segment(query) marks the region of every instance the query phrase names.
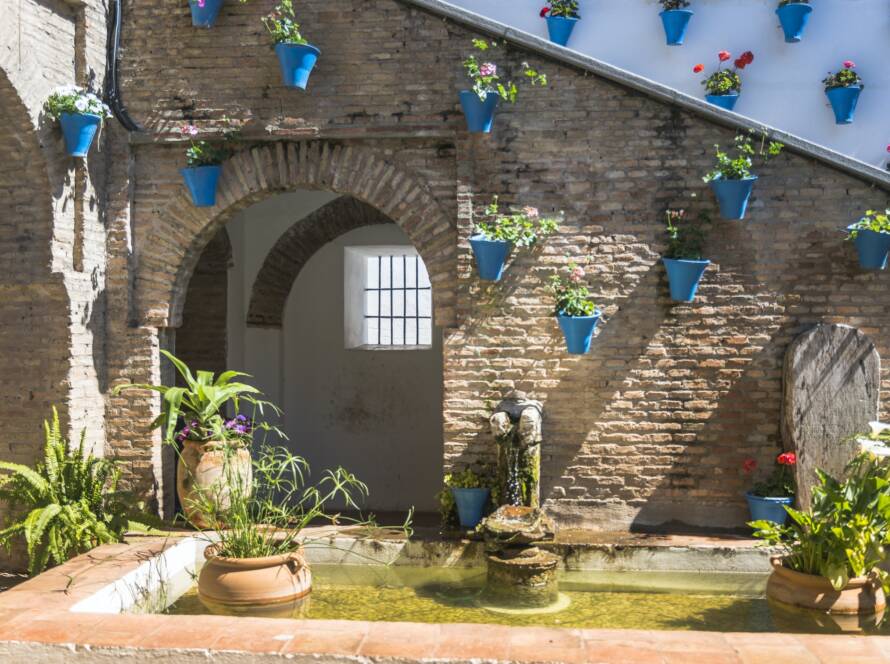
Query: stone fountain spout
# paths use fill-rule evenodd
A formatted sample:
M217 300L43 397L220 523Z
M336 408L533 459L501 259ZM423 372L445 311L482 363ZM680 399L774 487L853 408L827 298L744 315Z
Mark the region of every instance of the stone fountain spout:
M498 494L500 504L504 505L540 507L540 475L543 407L540 402L528 399L523 395L517 394L502 401L497 407L490 420L491 431L498 444Z

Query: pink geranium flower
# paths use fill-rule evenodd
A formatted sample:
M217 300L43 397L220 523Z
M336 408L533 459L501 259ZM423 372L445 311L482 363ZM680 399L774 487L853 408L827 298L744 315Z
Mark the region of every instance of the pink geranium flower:
M491 63L485 63L480 66L480 74L487 77L496 75L497 70L496 64Z
M844 68L851 69L855 68L855 66L856 66L854 62L850 60L845 60L843 63Z

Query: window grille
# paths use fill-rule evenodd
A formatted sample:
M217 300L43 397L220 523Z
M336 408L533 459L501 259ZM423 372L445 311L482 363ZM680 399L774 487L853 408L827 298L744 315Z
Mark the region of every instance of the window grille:
M427 346L432 344L432 317L431 286L425 266L419 256L400 254L380 254L365 256L364 344L371 346Z

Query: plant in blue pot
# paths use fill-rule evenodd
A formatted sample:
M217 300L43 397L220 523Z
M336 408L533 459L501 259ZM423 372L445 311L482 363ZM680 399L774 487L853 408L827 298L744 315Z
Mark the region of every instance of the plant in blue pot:
M759 148L754 148L753 131L736 134L734 141L734 155L722 150L719 145L715 145L716 167L703 177L704 182L710 184L718 201L721 217L725 219L739 220L744 218L753 187L758 177L752 173L753 158L758 155L764 163L781 153L784 144L773 141L767 142L767 135L761 132Z
M540 16L546 19L549 37L550 41L562 46L566 46L574 28L580 17L578 12L579 4L577 0L551 0L540 10Z
M686 222L685 210L670 209L665 212L668 240L668 245L662 260L666 268L672 300L680 302L693 302L701 278L711 261L701 257L705 236L701 225L709 220L706 212L699 216L699 223L695 225Z
M765 479L755 484L746 494L752 521L769 521L781 525L786 522L788 514L784 507L793 505L796 492L794 474L794 467L796 463L796 456L792 451L779 454L776 458L775 465L770 475ZM743 470L749 476L754 474L758 465L756 459L746 459L743 464Z
M730 111L734 109L740 94L742 83L740 72L753 62L754 56L751 51L747 51L734 60L732 69L723 64L732 58L731 52L723 50L718 53L718 69L707 77L701 84L705 86L706 94L706 100L710 103ZM692 71L697 74L703 72L705 68L703 64L696 64Z
M444 527L458 525L464 529L474 529L484 517L489 510L492 500L492 493L491 488L494 482L492 473L483 471L478 473L468 468L462 471L446 474L444 479L445 487L438 495L441 516Z
M801 41L804 30L808 22L813 9L808 0L780 0L776 13L779 18L786 42L791 43L796 43Z
M472 53L464 60L463 65L468 76L473 84L471 90L462 90L459 94L460 102L464 113L468 128L471 133L490 133L496 109L500 102L515 103L518 93L517 85L511 81L504 81L501 77L497 64L490 61L480 60L481 55L498 46L497 42L491 42L481 39L474 39L472 43L479 55ZM525 61L522 65L523 79L534 85L547 85L547 76L531 68Z
M882 270L886 268L890 251L890 209L881 212L874 210L867 210L864 216L857 222L847 227L847 239L854 242L859 258L860 265L863 269L872 270Z
M660 15L665 33L667 46L678 46L683 44L689 23L694 13L694 12L686 8L691 4L688 0L659 0L663 10Z
M526 206L518 210L511 210L506 214L500 213L498 199L496 195L485 211L485 220L476 224L476 232L469 240L475 259L480 279L488 281L500 281L507 258L514 247L525 248L532 247L542 238L553 233L558 227L558 219L541 216L537 208Z
M198 128L193 125L187 125L182 128L182 133L192 139L190 146L186 151L187 167L180 170L192 198L193 204L197 207L211 207L215 205L217 187L222 168L222 163L231 156L232 150L228 145L228 139L233 135L229 133L222 142L212 142L204 140L194 140L199 133Z
M86 157L97 133L106 119L111 117L110 109L102 101L97 94L74 85L68 85L54 89L42 107L47 117L54 121L58 121L62 130L66 151L71 156L81 158Z
M263 23L273 39L275 45L274 49L279 61L282 79L285 86L305 90L311 73L320 54L320 50L311 44L301 35L300 26L295 19L292 0L281 0L272 13L263 18Z
M864 87L864 82L858 73L854 71L856 64L850 60L844 60L842 69L835 73L830 72L823 82L825 90L835 116L836 124L840 125L851 124L853 121L860 94Z
M192 24L195 27L211 28L214 24L222 7L224 0L188 0L191 12ZM242 3L247 0L241 0Z
M586 276L585 270L573 262L567 266L568 276L554 275L550 277L549 288L556 302L555 312L559 325L563 333L569 354L582 355L589 352L593 335L602 315L601 311L597 308L590 292L584 281Z

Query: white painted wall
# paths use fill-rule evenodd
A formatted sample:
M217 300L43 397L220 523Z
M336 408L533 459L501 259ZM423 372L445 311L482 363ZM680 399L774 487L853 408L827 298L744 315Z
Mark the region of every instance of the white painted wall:
M232 244L234 266L229 273L229 366L252 374L252 382L285 411L281 426L293 451L307 458L317 480L324 469L342 465L368 484L371 493L365 507L373 511L403 510L412 505L422 512L436 509L434 494L441 484L443 451L442 428L442 359L441 336L435 333L433 349L404 351L374 351L345 348L343 292L344 282L344 250L345 246L410 245L408 238L395 224L357 229L326 245L311 258L298 276L287 302L283 330L248 328L245 323L253 281L273 244L293 223L336 197L328 193L302 191L276 196L239 213L227 226Z
M705 63L707 74L716 68L718 50L729 50L735 56L748 49L754 52L756 61L743 72L743 91L736 112L882 168L887 160L886 146L890 140L890 119L886 118L890 102L890 69L886 66L890 29L890 3L886 0L811 0L814 10L801 43L786 44L775 11L778 0L693 0L689 9L695 11L683 46L666 46L657 0L580 0L581 16L568 47L703 99L702 75L692 74L694 64ZM836 71L845 59L853 60L866 83L853 125L837 126L820 82L829 70ZM447 0L451 3L534 34L547 37L546 22L538 16L544 0Z

